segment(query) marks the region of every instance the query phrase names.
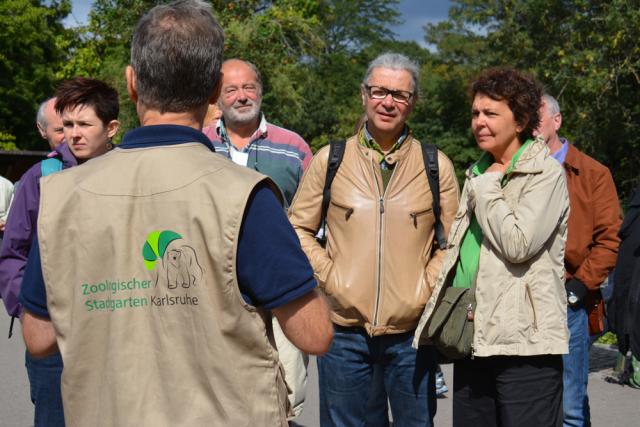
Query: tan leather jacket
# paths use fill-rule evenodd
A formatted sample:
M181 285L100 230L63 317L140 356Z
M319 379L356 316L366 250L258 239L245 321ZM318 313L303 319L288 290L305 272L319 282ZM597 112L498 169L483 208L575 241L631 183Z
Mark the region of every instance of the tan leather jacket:
M565 176L560 164L551 157L543 140L537 140L522 153L506 185L501 187L502 173L494 172L474 177L469 168L463 191L460 206L448 238L448 251L434 289L417 328L414 346L428 342L426 335L427 326L444 288L451 285L458 260L460 245L474 213L483 231L476 285L477 306L475 311L473 348L475 356L561 354L568 351L568 336L566 314L566 295L564 287L564 256L569 208L569 201Z
M384 194L380 169L375 152L359 144L355 136L347 141L344 158L332 185L331 202L327 216L328 238L325 250L314 239L320 223L322 194L328 160L329 147L325 147L316 154L303 178L289 212L290 219L314 270L317 280L332 304L332 320L339 325L364 327L371 336L405 332L414 329L435 282L444 254L434 242L434 217L432 211L432 198L425 172L420 143L410 135L397 151L387 156L387 162L397 164ZM439 152L441 220L447 233L457 210L459 191L452 163L443 153Z

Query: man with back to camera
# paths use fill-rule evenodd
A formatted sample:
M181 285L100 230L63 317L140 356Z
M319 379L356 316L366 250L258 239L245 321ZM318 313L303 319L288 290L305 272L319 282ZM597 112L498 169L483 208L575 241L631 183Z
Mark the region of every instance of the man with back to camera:
M316 285L308 262L278 200L274 185L268 178L214 155L209 139L200 131L209 103L216 100L224 36L207 3L194 0L183 0L155 7L139 20L132 43L131 65L126 72L129 97L135 102L142 127L129 131L115 150L82 166L43 179L37 244L31 252L21 295L26 311L23 324L25 341L31 353L45 355L59 346L65 365L62 388L65 417L69 426L104 425L168 426L243 425L287 425L287 390L272 342L266 309L272 310L290 341L307 353L322 354L329 346L332 335L326 302L314 289ZM63 257L75 260L71 269L55 269Z
M425 170L421 144L415 139L406 123L418 96L418 66L403 54L385 53L370 63L361 87L361 97L367 118L363 127L346 142L344 156L331 187L331 198L326 218L328 237L325 248L316 239L321 217L321 208L330 147L323 148L313 159L290 208L289 216L321 286L331 303L335 338L328 353L318 359L321 426L360 426L366 420L377 425L385 424L387 412L377 411L379 419L373 420L368 408L375 368L380 367L395 426L432 426L436 410L435 387L436 355L433 346L423 346L416 350L412 348L413 334L438 273L445 252L435 243L436 237L432 195ZM441 220L445 237L458 207L458 187L452 163L443 153L438 152Z
M599 288L615 265L619 243L618 233L621 222L620 206L614 181L608 168L580 151L565 138L560 138L557 132L563 123L558 102L551 96L545 93L540 110L540 124L533 136L542 135L551 153L565 167L570 204L567 239L565 252L566 284L568 307L567 312L568 326L570 333L569 354L563 356L563 396L564 426L591 426L587 390L589 367L589 344L590 324L602 325L603 303ZM595 334L601 330L590 330Z
M311 160L312 154L308 145L298 134L267 122L261 110L263 89L261 74L255 65L241 59L228 59L222 63L221 93L217 105L222 116L210 126L203 128L203 132L210 138L217 152L227 156L235 163L256 170L269 176L278 186L285 198L288 207L298 187L299 181ZM289 397L292 407L292 417L298 416L302 411L306 395L307 372L308 356L297 349L285 337L278 322L274 320L273 325L276 344L281 361L285 369L285 378L290 390Z

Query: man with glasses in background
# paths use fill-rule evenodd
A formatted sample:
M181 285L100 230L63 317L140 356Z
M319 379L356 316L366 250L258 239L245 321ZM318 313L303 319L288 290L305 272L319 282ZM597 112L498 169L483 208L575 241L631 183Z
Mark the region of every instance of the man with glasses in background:
M381 369L395 426L432 426L436 409L435 388L436 352L430 345L415 350L411 347L414 331L439 271L444 253L435 242L433 200L425 169L420 142L415 139L406 123L418 97L418 66L403 54L385 53L370 63L361 88L362 103L366 114L366 122L357 134L347 140L341 164L331 186L331 198L326 217L327 239L325 248L315 240L321 219L321 206L330 150L328 146L318 152L303 179L289 212L290 219L310 260L320 287L331 301L334 340L327 355L318 358L321 426L360 426L363 420L376 425L384 425L387 414L382 412L379 419L373 421L368 406L374 369ZM438 152L441 218L445 237L458 207L458 187L452 163L443 153Z

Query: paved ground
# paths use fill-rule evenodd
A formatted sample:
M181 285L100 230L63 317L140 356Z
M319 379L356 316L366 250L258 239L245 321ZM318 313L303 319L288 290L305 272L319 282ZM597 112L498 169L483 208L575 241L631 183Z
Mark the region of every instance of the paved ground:
M640 390L635 389L607 382L605 378L613 376L612 370L616 362L617 351L604 346L596 345L591 349L590 360L589 392L593 427L640 427ZM315 365L315 359L311 359L309 368L310 386L308 393L308 401L302 414L296 421L297 426L312 427L319 426L317 386L317 373ZM447 397L438 400L438 406L435 421L435 426L450 426L452 422L451 392ZM453 384L452 373L452 365L442 365L447 384L451 390Z
M605 377L611 376L617 353L613 350L602 347L593 347L591 354L591 371L589 381L589 393L591 401L593 427L631 427L640 425L640 390L637 390L606 382ZM9 323L9 319L2 308L0 311L0 372L0 427L27 427L32 425L33 415L33 408L29 398L29 390L24 367L24 347L18 322L15 327L14 335L10 340L6 339ZM302 414L296 421L298 426L309 427L319 427L317 385L317 374L314 358L310 363L307 404ZM435 422L436 426L451 426L451 398L438 399L438 409ZM445 365L443 369L448 385L452 386L452 365Z

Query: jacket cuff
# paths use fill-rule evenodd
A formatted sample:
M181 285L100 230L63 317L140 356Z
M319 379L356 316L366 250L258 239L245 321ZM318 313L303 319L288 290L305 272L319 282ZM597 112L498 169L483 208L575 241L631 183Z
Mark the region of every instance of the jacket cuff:
M567 294L568 300L572 292L578 299L573 302L569 301L569 305L574 306L579 304L583 302L587 294L588 289L584 283L575 277L565 282L565 287Z

